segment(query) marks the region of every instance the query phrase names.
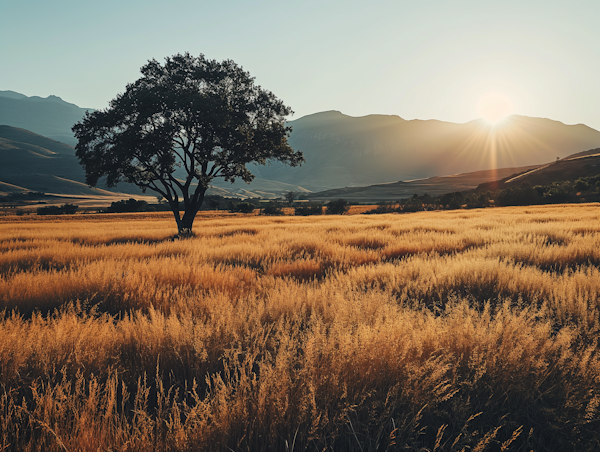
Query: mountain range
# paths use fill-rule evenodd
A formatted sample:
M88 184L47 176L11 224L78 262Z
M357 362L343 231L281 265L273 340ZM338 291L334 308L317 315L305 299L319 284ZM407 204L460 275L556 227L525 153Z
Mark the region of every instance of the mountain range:
M35 96L29 97L13 91L0 91L0 125L7 125L28 130L51 139L75 146L76 140L71 130L72 126L82 118L86 111L93 110L79 107L74 104L63 101L60 97L51 95L46 98Z
M250 170L258 177L250 184L215 181L212 192L226 196L274 198L293 191L322 198L335 195L330 190L348 187L334 193L348 193L357 187L378 186L364 191L361 196L371 200L390 199L385 193L394 186L395 200L400 186L402 193L439 192L473 188L480 184L507 177L576 153L600 147L600 132L582 124L568 125L548 119L513 115L493 126L481 119L462 124L433 120L406 120L397 116L379 115L352 117L337 111L329 111L306 116L287 123L294 128L289 140L292 147L305 153L306 162L300 167L292 168L276 163L264 166L250 165ZM56 97L28 97L12 91L0 91L0 124L7 125L0 129L0 183L0 191L28 190L54 192L100 194L85 185L83 172L74 155L72 125L83 117L86 110ZM125 193L140 193L137 188L123 184L116 190Z
M431 120L405 120L397 116L372 115L361 117L351 117L336 111L330 111L307 116L289 123L293 128L289 144L305 153L306 162L301 168L289 168L279 165L256 168L263 178L297 183L313 191L334 188L370 185L379 183L402 181L507 167L520 167L545 163L582 151L600 146L600 132L584 125L566 125L560 122L547 119L513 115L494 126L481 119L462 124Z

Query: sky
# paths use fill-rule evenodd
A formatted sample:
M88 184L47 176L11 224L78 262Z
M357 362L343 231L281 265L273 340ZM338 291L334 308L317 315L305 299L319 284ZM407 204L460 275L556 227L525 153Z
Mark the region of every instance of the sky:
M319 111L337 110L351 116L388 113L408 119L435 119L462 123L481 117L490 103L500 102L509 113L554 119L569 124L583 123L600 131L600 0L439 1L429 0L358 1L182 0L0 0L0 90L11 90L30 96L56 95L82 107L100 109L140 76L139 68L152 58L161 61L167 56L186 52L218 60L231 59L248 71L262 87L271 91L294 110L293 120Z

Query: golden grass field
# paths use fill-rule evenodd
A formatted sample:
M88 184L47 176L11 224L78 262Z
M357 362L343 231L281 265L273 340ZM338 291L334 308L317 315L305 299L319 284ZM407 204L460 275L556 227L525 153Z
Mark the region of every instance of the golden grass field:
M0 451L236 451L415 450L430 451L537 450L600 451L600 206L588 204L360 216L274 217L203 214L196 219L193 239L172 240L176 225L171 214L78 215L67 217L4 217L0 219L0 385Z

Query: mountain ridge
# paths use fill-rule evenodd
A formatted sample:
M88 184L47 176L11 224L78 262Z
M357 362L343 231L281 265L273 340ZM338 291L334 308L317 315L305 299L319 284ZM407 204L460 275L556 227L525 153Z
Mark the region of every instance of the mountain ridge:
M34 96L29 97L13 91L0 91L0 124L28 130L37 134L74 146L76 142L71 127L83 117L86 111L93 111L93 109L83 108L63 100L57 96L51 95L45 98Z
M494 127L480 118L462 124L432 119L405 119L399 116L374 114L356 117L347 115L337 110L313 113L286 123L294 128L288 140L293 148L304 153L306 161L302 166L292 168L276 162L264 166L252 164L247 166L256 177L253 184L232 186L217 180L213 185L220 190L252 196L277 196L290 187L297 187L296 191L315 192L343 187L357 187L488 170L494 168L517 168L536 165L600 146L600 132L584 124L568 125L552 119L512 115ZM0 123L28 130L63 143L75 145L75 140L70 129L75 122L80 121L86 110L64 101L58 96L28 97L12 91L0 91ZM63 152L75 159L73 148L63 148ZM29 109L37 109L35 114L28 114Z
M471 172L499 167L516 167L534 165L577 152L600 146L600 132L586 125L568 125L551 119L512 115L495 127L479 119L460 124L436 120L407 120L394 116L370 115L354 118L332 110L303 117L287 123L294 128L289 140L293 148L305 152L306 164L293 170L277 164L259 170L262 177L298 183L314 191L318 191L345 186L363 186L381 183L425 178L439 175Z

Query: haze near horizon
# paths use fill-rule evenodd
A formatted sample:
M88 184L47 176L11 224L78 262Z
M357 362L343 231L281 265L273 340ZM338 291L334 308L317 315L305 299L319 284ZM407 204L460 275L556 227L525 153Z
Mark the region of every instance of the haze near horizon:
M130 1L125 4L111 0L96 4L61 0L48 4L40 1L4 2L0 8L0 40L6 44L0 48L3 70L0 74L0 89L11 90L30 96L55 95L85 108L102 108L131 82L139 78L139 68L151 57L161 61L166 56L187 51L219 60L232 59L254 75L258 83L270 90L296 111L293 120L318 111L338 110L355 117L371 114L395 114L407 119L434 119L463 123L483 116L493 123L509 113L554 119L569 124L582 123L600 130L600 116L596 107L600 102L600 64L595 47L600 38L595 19L600 16L600 3L589 1L570 2L510 1L494 4L471 1L447 2L435 1L418 3L377 1L368 5L336 1L324 4L311 1L295 4L268 1L215 3L179 0L169 3Z

